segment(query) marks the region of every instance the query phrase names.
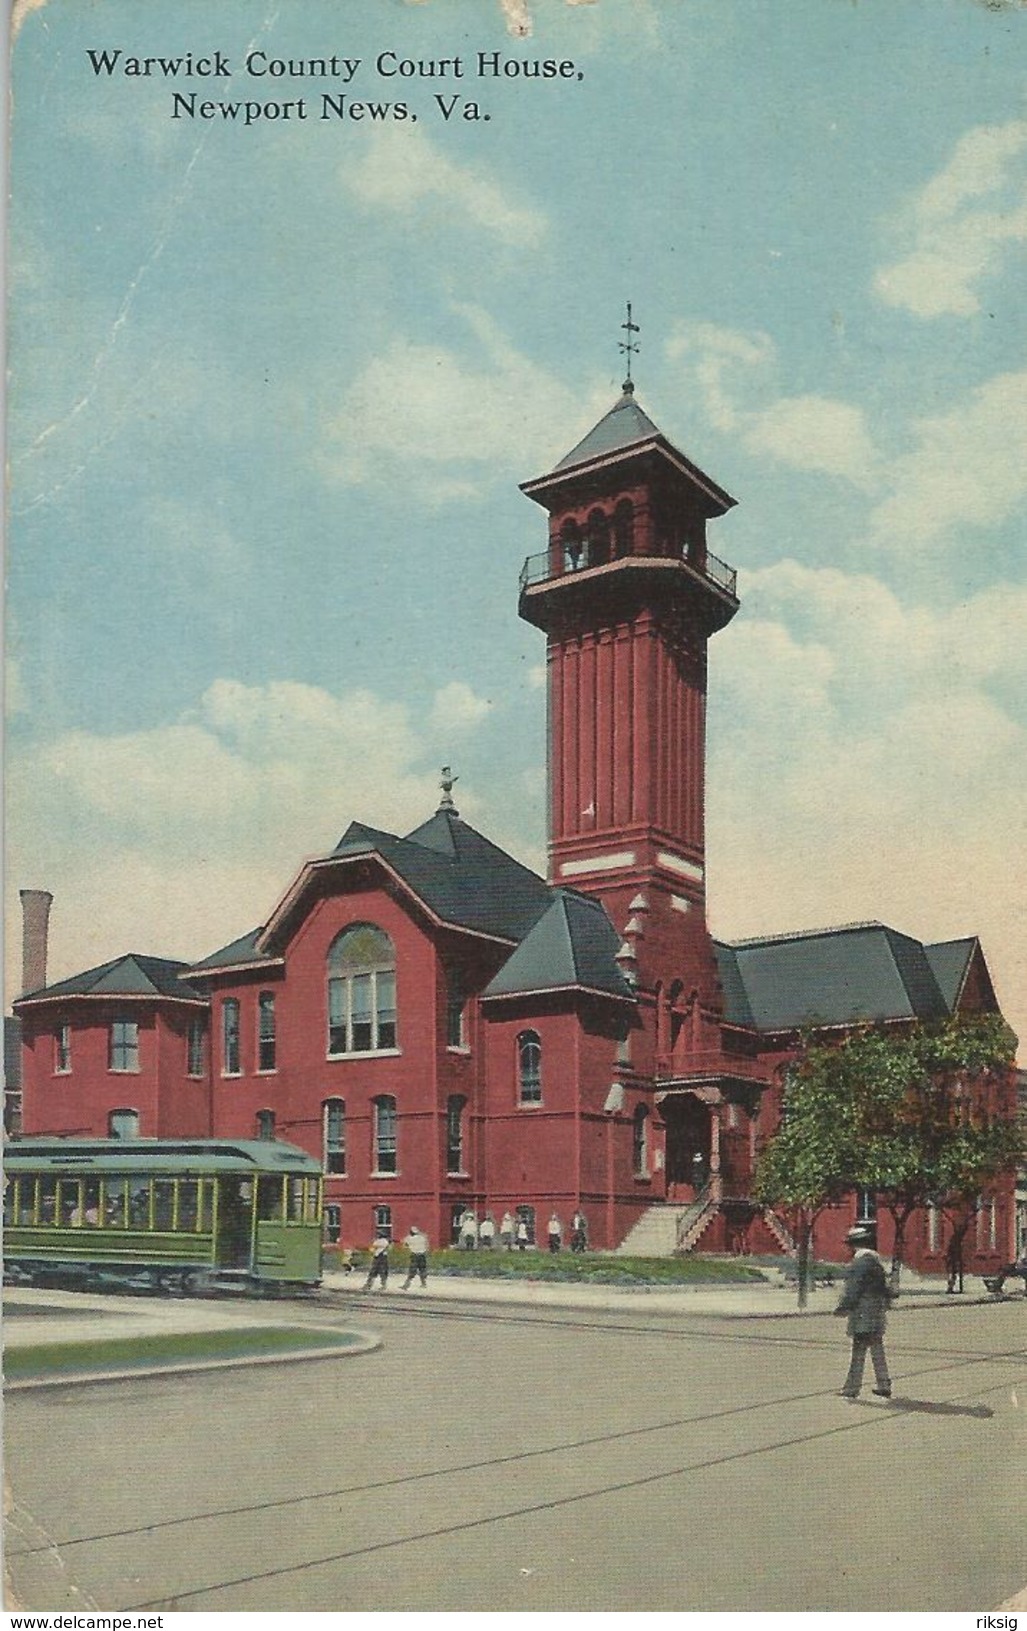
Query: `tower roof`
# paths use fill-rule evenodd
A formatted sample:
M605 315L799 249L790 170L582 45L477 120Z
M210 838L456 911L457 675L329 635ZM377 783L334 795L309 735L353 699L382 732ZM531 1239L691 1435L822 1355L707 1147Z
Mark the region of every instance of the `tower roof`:
M635 400L632 387L626 382L622 396L594 427L555 465L554 470L559 471L661 435L661 431Z
M737 501L680 450L674 446L634 398L634 385L627 379L620 398L597 423L548 473L519 484L523 493L549 508L584 478L594 481L598 473L619 468L623 461L645 458L653 465L672 470L690 491L701 512L710 518L724 514Z

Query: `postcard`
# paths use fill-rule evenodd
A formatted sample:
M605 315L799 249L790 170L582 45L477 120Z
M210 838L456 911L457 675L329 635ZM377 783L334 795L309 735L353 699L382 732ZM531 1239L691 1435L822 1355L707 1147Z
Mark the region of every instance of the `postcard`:
M946 1287L951 1218L932 1191L910 1222L888 1359L854 1403L838 1295L852 1250L893 1250L886 1207L870 1184L822 1213L810 1303L794 1308L794 1238L755 1180L802 1028L906 1027L986 1014L1027 1035L1024 285L1027 15L1016 2L788 0L16 0L11 32L8 293L6 1084L8 1608L154 1618L171 1612L861 1612L998 1610L1023 1588L1023 1366L1015 1296L1027 1241L1027 1189L1012 1165L971 1204L962 1293Z

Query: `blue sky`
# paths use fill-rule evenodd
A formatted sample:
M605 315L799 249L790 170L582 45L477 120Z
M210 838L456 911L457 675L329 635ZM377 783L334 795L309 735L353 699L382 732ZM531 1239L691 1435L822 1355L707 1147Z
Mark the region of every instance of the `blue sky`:
M19 885L53 889L52 976L131 949L193 958L263 920L304 856L330 848L352 816L404 831L435 808L439 764L455 764L461 813L533 865L545 866L542 639L515 616L521 559L545 546L542 516L516 488L554 463L617 397L624 301L642 325L637 397L668 435L740 501L711 533L711 547L739 568L742 611L711 649L708 829L711 926L729 938L876 917L925 940L980 933L1008 1016L1027 1037L1024 889L1027 418L1023 254L1027 230L1027 18L1021 9L947 0L592 0L278 0L180 0L159 9L140 0L29 0L14 46L10 240L8 924ZM200 101L305 101L308 119L171 118L175 89ZM222 51L229 79L126 76L125 58ZM279 59L360 58L353 81L246 75L248 49ZM574 78L476 77L477 53L574 61ZM319 119L323 91L368 103L405 103L417 120ZM460 57L465 77L389 77L375 68L382 52L426 65ZM118 72L96 75L88 51L121 50ZM464 98L447 122L434 98Z

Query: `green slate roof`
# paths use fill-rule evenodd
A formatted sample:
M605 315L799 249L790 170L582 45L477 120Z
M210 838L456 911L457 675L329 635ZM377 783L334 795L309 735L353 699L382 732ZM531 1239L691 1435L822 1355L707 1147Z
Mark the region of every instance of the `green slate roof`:
M551 893L545 882L459 818L455 811L441 810L404 839L354 822L346 831L333 853L338 857L378 853L437 917L447 923L512 940L520 940L549 904Z
M190 973L197 975L207 971L263 960L272 961L266 954L257 949L256 942L263 929L263 925L259 925L248 933L216 951L190 967Z
M559 460L554 469L563 470L661 435L659 429L634 399L632 394L625 392L613 407L572 450Z
M950 1012L954 1007L960 995L970 962L978 943L975 936L952 941L925 946L925 953Z
M569 890L554 890L550 906L531 929L483 993L486 998L577 987L629 998L634 997L615 960L620 941L602 903Z
M732 944L714 943L725 1000L725 1017L730 1023L753 1026L763 1032L788 1032L807 1025L839 1025L898 1019L940 1020L948 1016L952 1005L936 976L928 950L919 942L877 922L804 933L754 939Z
M136 954L128 954L34 992L25 993L21 999L82 996L112 996L171 997L202 1000L200 993L179 978L191 966L185 962Z

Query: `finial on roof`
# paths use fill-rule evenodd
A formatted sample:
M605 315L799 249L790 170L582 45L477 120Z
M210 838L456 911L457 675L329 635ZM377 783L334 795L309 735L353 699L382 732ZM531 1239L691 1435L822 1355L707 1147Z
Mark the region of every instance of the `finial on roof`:
M639 345L633 340L632 335L640 333L640 328L632 320L632 304L627 301L627 321L620 326L628 334L625 342L618 342L619 350L627 356L626 376L622 387L624 394L629 396L633 395L634 387L631 371L632 367L632 355L638 353Z
M448 765L441 768L440 786L443 795L436 813L448 812L454 815L458 815L452 796L452 788L459 777L452 772Z

